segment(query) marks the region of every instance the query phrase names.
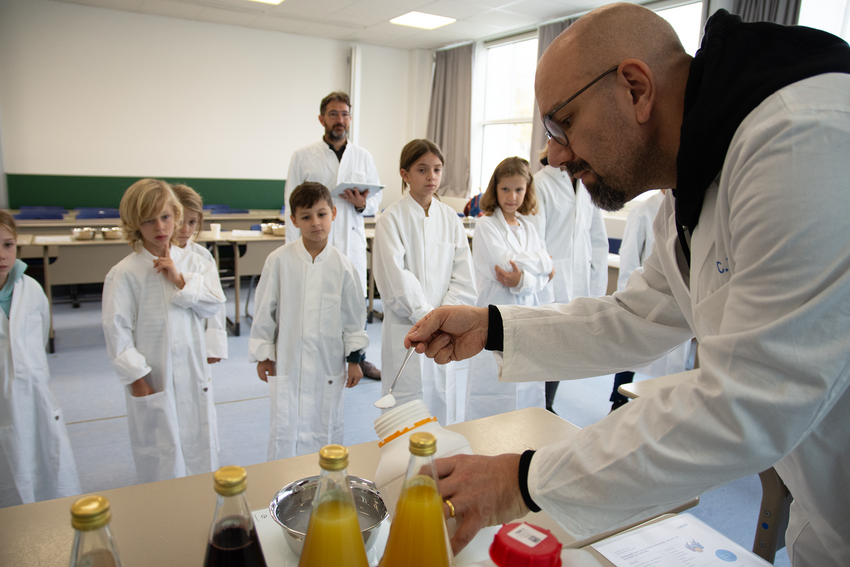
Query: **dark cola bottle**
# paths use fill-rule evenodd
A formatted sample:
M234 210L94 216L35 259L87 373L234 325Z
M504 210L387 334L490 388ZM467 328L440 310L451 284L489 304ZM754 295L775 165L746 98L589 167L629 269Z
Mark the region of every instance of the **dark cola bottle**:
M245 494L247 486L247 472L240 466L225 466L214 473L214 487L217 494L217 501L214 518L212 524L204 563L205 567L267 567Z

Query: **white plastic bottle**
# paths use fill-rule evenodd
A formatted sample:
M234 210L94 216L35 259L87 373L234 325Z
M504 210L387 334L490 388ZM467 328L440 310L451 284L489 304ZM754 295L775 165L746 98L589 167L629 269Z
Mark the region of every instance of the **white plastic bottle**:
M374 428L380 441L381 457L375 476L374 481L388 510L394 513L405 475L410 455L409 448L409 436L415 432L430 432L437 438L437 451L434 458L441 458L461 454L473 454L467 439L460 434L443 428L431 414L422 400L415 400L396 407L385 413L374 422Z

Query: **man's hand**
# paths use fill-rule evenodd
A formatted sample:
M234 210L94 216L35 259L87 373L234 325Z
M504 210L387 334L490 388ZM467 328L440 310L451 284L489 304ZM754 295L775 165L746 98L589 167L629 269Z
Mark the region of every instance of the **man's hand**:
M217 363L221 361L221 358L209 357L207 359L207 363L209 364L213 364Z
M435 460L441 494L444 500L449 499L454 507L458 528L451 541L453 553L457 556L483 527L498 525L525 516L529 511L523 500L519 486L518 474L520 458L520 454L505 454L492 457L462 455ZM448 506L443 504L444 517L451 517Z
M369 193L369 189L361 192L355 188L354 190L350 189L347 189L339 196L343 199L349 202L357 209L364 209L366 206L366 199Z
M413 326L405 338L404 345L406 349L415 344L417 353L423 353L439 364L470 358L485 348L488 334L489 314L487 307L480 308L469 306L442 306L430 312Z
M512 268L510 272L503 270L500 266L496 265L495 270L497 281L508 288L513 288L519 285L522 278L522 271L517 266L515 262L511 259L510 264Z
M348 362L348 377L346 383L346 388L352 388L358 384L363 376L363 373L359 363Z
M268 376L275 376L275 362L267 359L268 360L261 361L257 363L257 372L258 376L262 381L267 382L268 380Z

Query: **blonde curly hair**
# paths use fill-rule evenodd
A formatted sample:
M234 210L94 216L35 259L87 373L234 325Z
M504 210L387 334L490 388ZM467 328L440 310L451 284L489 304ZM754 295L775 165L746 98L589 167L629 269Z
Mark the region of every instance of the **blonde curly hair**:
M143 239L140 229L142 222L156 217L170 205L174 216L175 229L181 225L183 214L183 207L169 184L165 181L147 178L139 180L129 187L122 198L119 207L122 228L125 238L133 249L138 252L143 248ZM177 245L176 230L172 233L171 242Z

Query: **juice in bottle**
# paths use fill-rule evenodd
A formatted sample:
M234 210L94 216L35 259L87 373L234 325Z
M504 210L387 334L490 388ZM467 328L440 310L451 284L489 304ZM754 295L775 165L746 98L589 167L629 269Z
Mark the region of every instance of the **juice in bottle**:
M348 462L348 453L346 448L338 445L327 445L319 452L321 473L301 556L298 567L369 567L355 507L346 470Z
M379 567L450 567L453 563L443 512L442 502L437 483L433 456L436 450L436 437L430 433L416 433L410 437L410 446L411 456L406 477L397 506L383 558Z

